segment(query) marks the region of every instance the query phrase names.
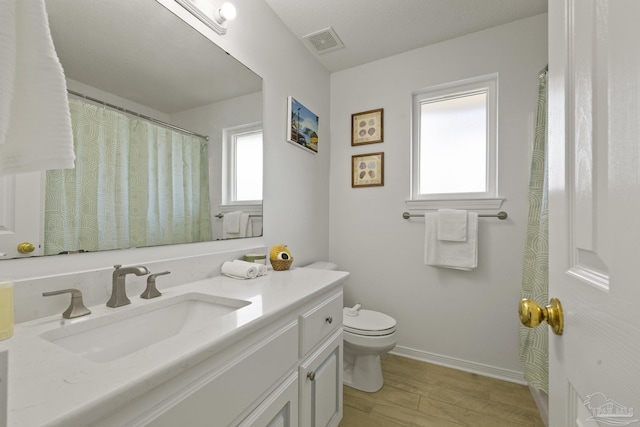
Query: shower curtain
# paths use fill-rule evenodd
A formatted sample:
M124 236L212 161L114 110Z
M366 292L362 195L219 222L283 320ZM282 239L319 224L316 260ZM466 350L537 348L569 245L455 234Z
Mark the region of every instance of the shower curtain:
M208 175L208 159L206 142L200 138L178 132L99 106L76 100L69 101L76 158L76 169L48 171L46 177L45 210L45 254L55 254L65 251L90 251L205 241L211 240L211 226Z
M546 306L548 301L548 285L549 281L548 266L548 244L547 173L546 139L547 103L547 68L539 73L538 98L531 168L530 182L528 196L529 205L528 218L523 267L521 291L522 298L527 298L535 301L542 306ZM525 379L530 385L548 393L548 327L527 328L520 324L520 360L524 363Z

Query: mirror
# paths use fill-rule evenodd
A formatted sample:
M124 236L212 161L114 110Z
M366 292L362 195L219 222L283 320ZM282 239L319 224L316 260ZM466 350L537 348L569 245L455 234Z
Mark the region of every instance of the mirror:
M209 191L211 225L210 240L258 236L262 234L262 200L235 201L230 196L223 173L226 169L223 131L251 126L261 130L262 114L262 79L160 4L154 0L45 0L54 44L67 78L68 89L81 96L70 95L70 100L76 100L104 109L115 106L209 137L207 144ZM252 226L238 232L223 227L224 215L236 218L239 212L243 212L243 218L248 216ZM128 114L137 120L143 120Z

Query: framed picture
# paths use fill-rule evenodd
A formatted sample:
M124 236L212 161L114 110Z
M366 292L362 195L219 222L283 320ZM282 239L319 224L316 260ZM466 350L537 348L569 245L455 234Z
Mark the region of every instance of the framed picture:
M361 187L384 186L384 152L377 152L379 153L374 153L355 155L352 156L352 188Z
M298 146L314 153L318 153L318 146L319 140L318 136L319 120L318 116L305 107L294 98L290 96L288 99L288 109L287 140L292 143Z
M353 146L383 142L384 138L383 131L383 108L352 114L351 131L351 145Z

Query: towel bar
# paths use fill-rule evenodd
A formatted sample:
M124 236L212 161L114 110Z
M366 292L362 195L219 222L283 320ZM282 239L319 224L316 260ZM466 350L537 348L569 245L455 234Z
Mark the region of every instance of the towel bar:
M249 214L250 219L251 218L260 217L264 216L261 214ZM221 219L225 216L224 215L223 213L219 213L213 216L217 217L215 218Z
M501 211L496 214L479 214L478 217L496 217L501 220L504 220L508 218L507 212ZM421 217L425 215L421 214L411 214L408 212L403 212L402 216L404 219L408 219L411 217Z

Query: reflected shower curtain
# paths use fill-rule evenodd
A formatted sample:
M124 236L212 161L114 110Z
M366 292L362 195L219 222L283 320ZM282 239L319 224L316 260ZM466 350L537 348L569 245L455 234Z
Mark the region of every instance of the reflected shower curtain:
M91 251L206 241L211 239L211 226L208 179L208 159L206 143L202 139L161 127L144 120L131 118L122 113L76 100L69 100L76 155L76 169L48 171L46 179L45 208L45 254L54 254L66 251Z
M548 250L547 167L546 145L547 95L547 73L546 69L540 72L537 110L534 134L534 144L531 165L530 185L528 195L529 209L522 278L522 298L527 298L535 301L542 306L546 306L548 301L548 285L549 281L548 266ZM548 327L527 328L520 324L520 360L524 363L525 373L525 380L531 385L548 393Z

